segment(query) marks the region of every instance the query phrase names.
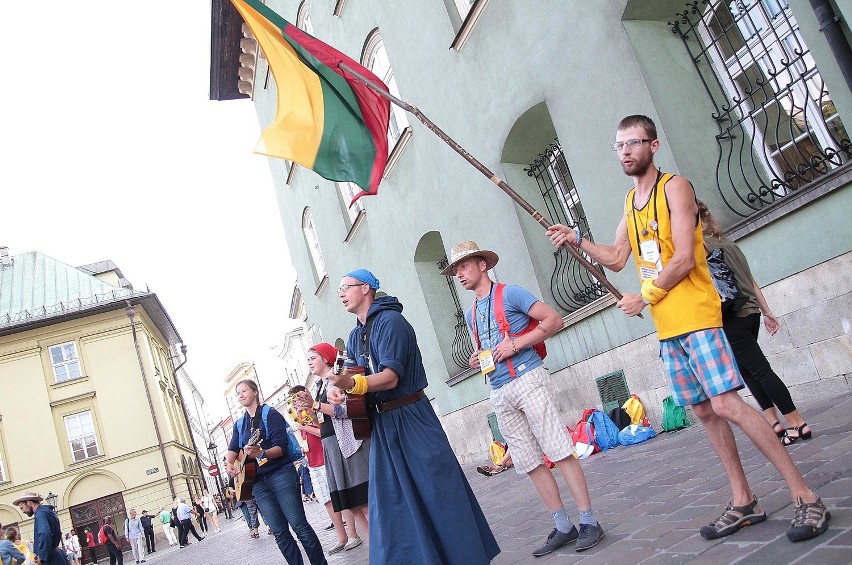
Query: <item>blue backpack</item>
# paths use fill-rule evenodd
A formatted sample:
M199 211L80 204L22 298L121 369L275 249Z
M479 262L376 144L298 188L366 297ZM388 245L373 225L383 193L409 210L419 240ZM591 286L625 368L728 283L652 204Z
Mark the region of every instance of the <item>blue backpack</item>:
M597 409L589 416L588 421L594 428L594 442L604 452L619 445L619 429L608 415Z

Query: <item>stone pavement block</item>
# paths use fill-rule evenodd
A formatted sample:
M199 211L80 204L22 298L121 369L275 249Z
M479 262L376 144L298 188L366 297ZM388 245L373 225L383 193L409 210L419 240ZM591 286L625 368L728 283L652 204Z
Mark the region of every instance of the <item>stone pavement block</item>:
M852 562L852 558L848 549L835 547L822 546L794 561L790 561L791 564L812 564L816 563L829 564L842 564Z
M641 561L637 562L637 565L680 565L691 562L696 556L690 553L681 553L659 552L656 554Z

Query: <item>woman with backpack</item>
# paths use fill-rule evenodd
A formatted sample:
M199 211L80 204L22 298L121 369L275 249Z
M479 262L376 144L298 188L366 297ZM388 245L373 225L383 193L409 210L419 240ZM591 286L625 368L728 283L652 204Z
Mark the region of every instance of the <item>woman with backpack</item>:
M757 341L762 313L764 318L764 325L772 336L781 328L778 319L773 315L759 286L754 279L745 256L737 245L725 237L721 228L715 218L704 203L699 201L698 208L703 230L705 248L708 254L717 249L722 249L724 262L736 279L740 292L747 298L741 306L733 312L723 314L723 328L744 381L763 411L763 415L786 447L801 439L811 439L812 431L797 410L787 387L772 369ZM776 408L781 411L786 422L786 428L779 423Z

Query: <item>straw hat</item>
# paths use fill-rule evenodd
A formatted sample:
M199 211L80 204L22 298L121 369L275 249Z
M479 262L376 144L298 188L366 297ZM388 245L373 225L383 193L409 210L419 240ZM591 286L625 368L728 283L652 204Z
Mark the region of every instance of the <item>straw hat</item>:
M493 268L499 260L498 255L492 251L480 249L478 245L472 241L464 241L455 245L451 250L450 263L441 273L446 276L454 276L454 268L457 263L469 257L478 256L482 258L486 261L487 269Z
M32 492L26 492L12 503L15 505L19 504L21 502L28 501L39 502L39 503L43 501L43 497L41 497L38 493Z

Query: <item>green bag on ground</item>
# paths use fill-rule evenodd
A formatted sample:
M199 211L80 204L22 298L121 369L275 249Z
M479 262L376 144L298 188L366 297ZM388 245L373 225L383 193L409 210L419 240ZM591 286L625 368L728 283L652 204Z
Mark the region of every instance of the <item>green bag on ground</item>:
M671 395L663 399L662 427L664 431L673 431L691 426L691 423L684 408L676 405Z

